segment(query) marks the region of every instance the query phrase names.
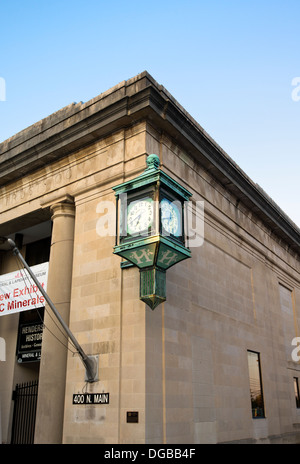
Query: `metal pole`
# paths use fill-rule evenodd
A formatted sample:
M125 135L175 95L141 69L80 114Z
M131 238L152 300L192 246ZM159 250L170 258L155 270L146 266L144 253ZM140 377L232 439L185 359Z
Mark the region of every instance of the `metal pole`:
M12 239L6 239L12 248L13 253L18 256L24 266L42 294L53 312L65 331L77 350L84 365L86 369L86 382L94 382L98 380L98 356L90 356L86 355L82 348L65 322L62 318L55 306L26 262L20 252L15 243Z

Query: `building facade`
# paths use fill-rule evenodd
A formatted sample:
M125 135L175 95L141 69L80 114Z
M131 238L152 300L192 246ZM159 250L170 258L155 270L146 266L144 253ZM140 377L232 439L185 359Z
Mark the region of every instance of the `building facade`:
M19 264L4 238L12 237L30 267L47 264L47 293L87 354L99 356L98 381L86 383L84 367L76 351L47 307L16 312L0 315L0 337L5 341L6 357L0 364L0 405L3 443L31 440L35 443L171 444L218 443L300 443L299 363L297 345L300 322L300 231L259 186L244 173L172 96L147 73L142 74L121 83L87 103L71 104L0 144L0 270L0 280L20 277ZM168 269L166 280L167 299L153 311L139 299L139 273L137 267L121 266L122 259L112 253L115 243L115 198L113 187L143 173L149 154L159 155L161 169L192 193L189 209L192 219L188 231L191 257ZM16 413L16 392L34 383L38 386L31 438L18 438L16 431L20 419ZM43 323L42 343L28 355L21 335L34 333L37 341ZM0 303L5 304L5 287L0 289Z

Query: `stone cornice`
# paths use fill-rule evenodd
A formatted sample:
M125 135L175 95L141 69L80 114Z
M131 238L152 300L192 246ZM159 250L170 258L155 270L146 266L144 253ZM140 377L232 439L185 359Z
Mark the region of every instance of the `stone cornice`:
M169 93L165 88L157 83L146 71L131 79L124 81L86 103L72 104L33 125L0 144L0 187L16 180L87 145L112 132L131 125L142 119L146 119L170 135L209 171L217 179L264 222L276 236L280 237L290 248L299 253L300 249L300 230L258 185L253 182Z

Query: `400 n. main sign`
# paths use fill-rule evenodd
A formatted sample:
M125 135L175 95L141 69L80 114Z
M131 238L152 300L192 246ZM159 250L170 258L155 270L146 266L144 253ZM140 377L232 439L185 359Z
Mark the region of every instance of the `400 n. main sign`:
M73 404L77 405L86 404L84 405L92 404L96 405L97 404L109 404L109 393L86 393L82 394L78 393L80 394L73 394Z

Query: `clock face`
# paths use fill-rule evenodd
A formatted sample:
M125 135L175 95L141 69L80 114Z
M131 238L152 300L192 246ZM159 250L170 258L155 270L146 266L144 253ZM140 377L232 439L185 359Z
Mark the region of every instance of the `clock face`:
M153 203L152 199L148 198L147 199L143 199L135 201L129 204L127 212L127 233L131 235L136 233L140 233L147 230L152 224L153 220Z
M175 236L181 236L181 218L180 209L178 205L174 202L172 202L164 198L161 202L161 221L163 227L166 232Z

